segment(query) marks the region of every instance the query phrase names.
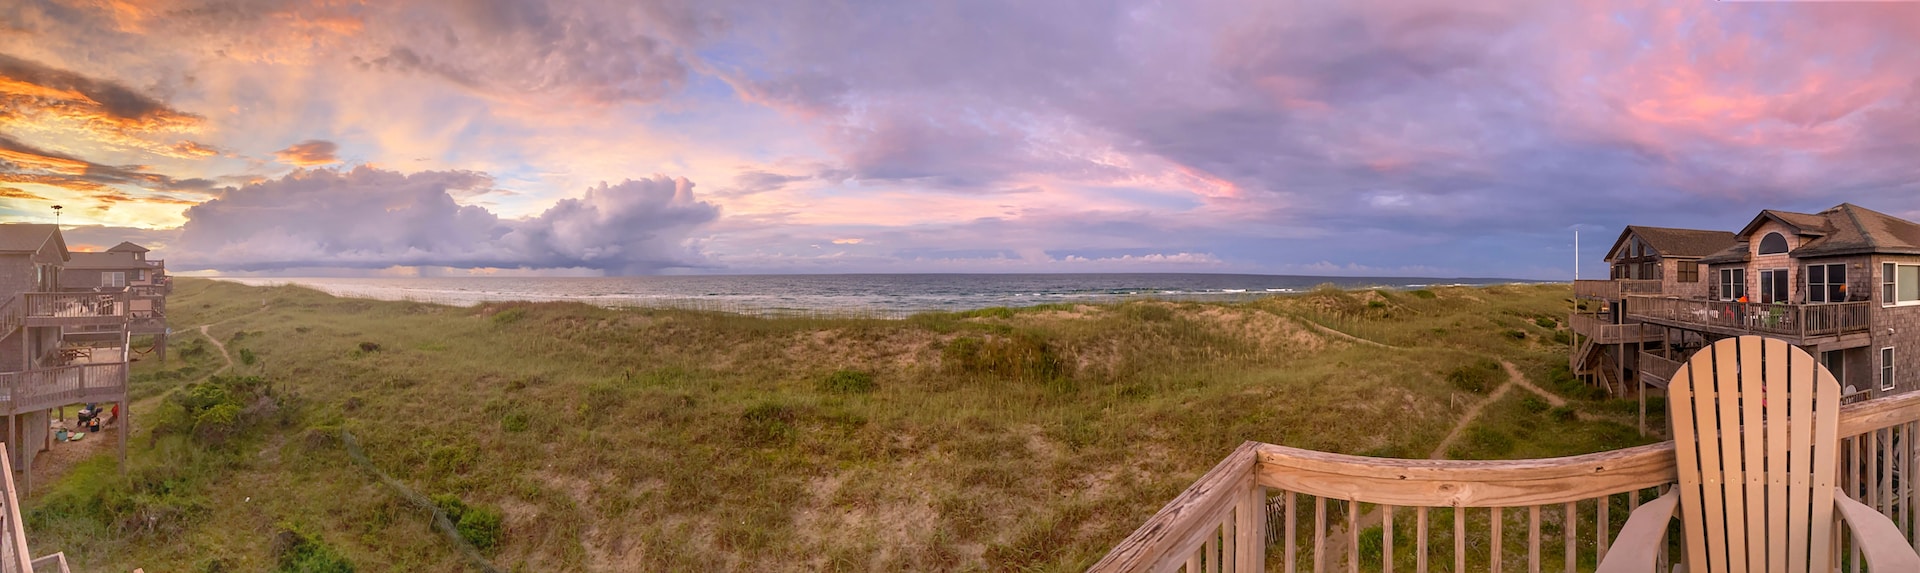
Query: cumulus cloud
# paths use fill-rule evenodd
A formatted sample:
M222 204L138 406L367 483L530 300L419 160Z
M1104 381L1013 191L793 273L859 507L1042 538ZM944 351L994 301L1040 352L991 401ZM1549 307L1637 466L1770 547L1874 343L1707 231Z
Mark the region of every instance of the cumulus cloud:
M564 199L537 216L506 220L481 207L456 203L454 194L492 186L493 180L485 174L461 171L429 171L406 174L361 165L349 171L324 169L300 170L287 176L226 190L220 197L190 208L168 260L179 268L251 271L309 267L381 268L399 266L526 268L589 268L615 274L633 274L701 264L701 254L685 245L688 233L718 217L718 208L694 197L692 182L660 176L589 188L581 198Z
M301 167L311 167L331 164L340 161L335 155L338 145L330 141L310 139L290 146L286 148L275 152L275 156L283 163Z

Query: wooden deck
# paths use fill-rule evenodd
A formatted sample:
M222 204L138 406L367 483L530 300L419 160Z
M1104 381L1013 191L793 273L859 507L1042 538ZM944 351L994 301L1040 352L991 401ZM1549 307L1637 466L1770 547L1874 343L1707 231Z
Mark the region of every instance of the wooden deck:
M1453 571L1575 571L1604 557L1624 515L1678 480L1673 442L1571 457L1505 461L1403 460L1334 454L1247 441L1132 533L1090 570L1101 572L1347 571L1392 569L1391 561L1363 566L1361 527L1329 527L1329 517L1339 523L1367 523L1373 515L1385 527L1368 531L1389 556L1410 544L1416 548L1416 571L1426 571L1429 561L1450 562ZM1840 484L1845 492L1899 523L1909 541L1920 547L1920 508L1910 476L1920 475L1920 394L1907 394L1842 406ZM1559 555L1543 555L1543 522L1561 533ZM1431 546L1434 528L1450 529L1451 548ZM1411 539L1397 538L1395 518L1415 522ZM1433 523L1442 512L1451 519Z
M1867 333L1871 326L1871 301L1824 304L1748 303L1648 296L1630 296L1626 298L1625 311L1627 317L1650 323L1730 336L1758 334L1782 338L1795 345L1813 346L1825 339L1836 339L1843 336Z
M1636 280L1620 279L1618 280L1574 280L1574 293L1576 297L1593 300L1618 301L1627 295L1661 295L1663 290L1662 280Z
M1662 329L1657 327L1636 322L1625 324L1614 324L1607 322L1603 316L1581 313L1574 313L1569 318L1569 326L1573 332L1592 340L1598 344L1617 344L1662 340Z
M120 362L81 363L57 367L16 372L0 373L0 414L33 412L82 402L124 402L128 377L128 363Z

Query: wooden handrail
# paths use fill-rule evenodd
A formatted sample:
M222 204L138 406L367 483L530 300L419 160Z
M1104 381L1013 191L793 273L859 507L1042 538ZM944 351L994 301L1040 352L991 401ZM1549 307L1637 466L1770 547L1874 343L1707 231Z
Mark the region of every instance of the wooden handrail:
M0 518L5 520L6 537L3 543L8 547L4 565L7 569L29 573L34 571L26 538L18 501L20 498L13 479L13 471L7 447L0 447L0 487L3 487L5 509ZM0 446L7 445L0 442Z
M1626 315L1631 318L1710 327L1729 332L1760 333L1799 338L1845 334L1868 331L1871 325L1871 301L1818 304L1762 303L1631 295L1626 297Z
M1663 293L1663 281L1659 280L1616 279L1612 280L1578 280L1574 282L1575 297L1615 301L1619 300L1625 295L1657 295Z
M1259 570L1267 552L1265 535L1244 535L1268 527L1263 514L1251 522L1246 507L1266 504L1268 487L1283 493L1286 519L1271 526L1291 541L1306 505L1295 506L1295 496L1312 497L1316 546L1326 540L1325 501L1347 502L1349 520L1356 514L1355 503L1372 504L1390 520L1394 506L1413 509L1399 515L1419 520L1418 546L1426 547L1428 509L1455 508L1455 533L1491 536L1491 547L1500 555L1500 533L1459 531L1464 507L1497 514L1505 507L1523 511L1534 531L1525 541L1531 566L1544 564L1538 530L1544 509L1578 517L1581 535L1598 537L1593 550L1602 555L1614 530L1606 512L1624 496L1629 507L1645 499L1639 495L1677 480L1673 442L1560 458L1499 461L1411 460L1345 455L1246 441L1113 549L1089 571L1173 571L1199 563L1201 570L1222 570L1200 560L1238 555L1240 570ZM1920 465L1920 393L1890 396L1840 407L1841 452L1853 452L1842 465L1843 487L1883 513L1915 519L1915 480L1895 478L1891 460ZM1314 550L1315 563L1358 556L1357 533L1349 528L1346 555ZM1565 525L1566 563L1575 563L1575 530ZM1283 570L1294 571L1294 547L1289 543ZM1455 536L1456 564L1465 563L1457 552L1466 539ZM1920 526L1910 529L1910 541L1920 540Z
M1559 504L1672 483L1676 474L1672 441L1656 444L1571 457L1503 461L1394 459L1347 455L1259 443L1259 485L1315 496L1361 502L1406 506L1454 507L1513 507Z

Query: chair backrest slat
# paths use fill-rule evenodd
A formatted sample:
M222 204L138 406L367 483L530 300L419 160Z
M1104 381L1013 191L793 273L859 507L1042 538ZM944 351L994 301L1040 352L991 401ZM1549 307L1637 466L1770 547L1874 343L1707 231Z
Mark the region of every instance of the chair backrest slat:
M1694 355L1676 374L1669 388L1669 404L1675 436L1686 556L1690 570L1706 572L1784 571L1805 572L1832 562L1833 500L1836 470L1839 384L1809 353L1779 340L1747 336L1719 341Z

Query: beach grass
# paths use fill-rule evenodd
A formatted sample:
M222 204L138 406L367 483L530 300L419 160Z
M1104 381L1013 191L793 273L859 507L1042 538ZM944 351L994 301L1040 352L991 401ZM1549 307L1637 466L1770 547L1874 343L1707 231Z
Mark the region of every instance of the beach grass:
M357 435L374 465L419 493L499 516L495 541L481 552L503 570L1082 570L1240 443L1249 440L1352 454L1424 458L1479 395L1448 382L1448 374L1492 360L1546 375L1567 350L1548 325L1569 309L1567 285L1517 285L1408 291L1319 291L1239 303L1142 301L922 314L899 320L816 317L767 318L689 310L600 308L574 303L496 303L467 307L335 298L309 289L181 279L169 304L175 353L165 366L146 359L135 366L133 469L123 478L110 457L88 461L29 496L28 523L36 552L64 551L84 569L273 570L297 559L337 558L364 570L458 570L464 560L427 516L349 461L338 436ZM227 375L260 377L274 397L276 417L213 449L185 430L137 423L168 418L173 393L226 363L197 332L204 323L235 360ZM1514 399L1488 406L1487 426L1515 443L1509 449L1474 441L1465 457L1527 457L1584 453L1621 445L1617 410L1604 401L1580 400L1569 407L1601 421L1564 423ZM1558 424L1524 437L1515 427Z

